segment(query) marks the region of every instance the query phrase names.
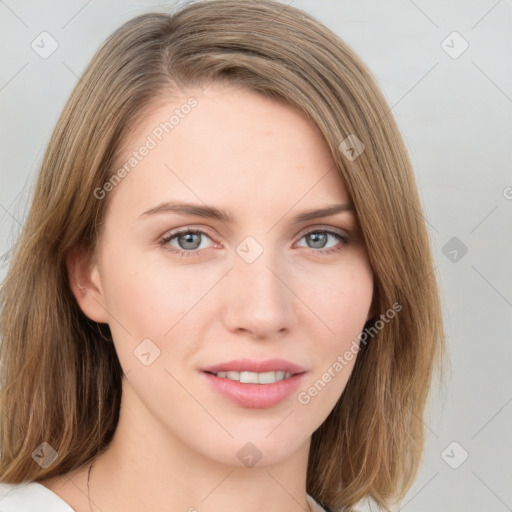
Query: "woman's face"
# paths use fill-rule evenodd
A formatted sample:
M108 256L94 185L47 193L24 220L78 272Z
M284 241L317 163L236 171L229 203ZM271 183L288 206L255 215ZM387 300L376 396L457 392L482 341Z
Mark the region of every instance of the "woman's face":
M90 278L93 286L79 301L86 314L97 321L108 323L125 377L123 385L124 407L137 409L130 426L151 436L164 436L202 456L223 463L241 466L250 455L260 466L286 459L309 442L310 437L332 411L345 386L356 359L343 357L347 351L357 353L357 339L369 317L372 298L373 277L354 211L344 208L351 202L327 147L318 131L295 109L248 91L216 86L176 98L144 119L124 145L117 178L94 195L109 203ZM338 213L306 218L305 213L345 204Z

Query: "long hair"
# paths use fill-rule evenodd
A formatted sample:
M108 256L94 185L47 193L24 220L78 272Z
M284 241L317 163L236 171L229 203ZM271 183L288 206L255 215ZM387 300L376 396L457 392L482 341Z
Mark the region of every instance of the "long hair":
M126 22L104 42L78 81L58 121L42 161L26 223L14 249L10 266L1 290L0 480L9 483L34 481L68 472L85 464L110 441L118 423L122 373L107 324L98 324L85 317L71 292L65 262L67 253L77 247L94 251L109 198L99 200L94 194L115 172L116 157L131 128L161 99L184 87L201 87L213 82L225 82L295 106L321 131L354 205L374 275L374 317L365 327L373 331L369 343L363 343L345 390L329 416L313 434L307 472L307 492L332 510L347 508L368 497L385 508L405 495L417 474L424 446L424 411L434 369L441 366L444 343L441 305L428 235L409 156L392 114L369 69L343 40L302 10L270 0L214 0L191 3L171 14L155 13L140 15ZM56 460L46 468L36 463L33 453L44 441L56 450ZM383 316L393 304L400 304L400 312L382 327Z

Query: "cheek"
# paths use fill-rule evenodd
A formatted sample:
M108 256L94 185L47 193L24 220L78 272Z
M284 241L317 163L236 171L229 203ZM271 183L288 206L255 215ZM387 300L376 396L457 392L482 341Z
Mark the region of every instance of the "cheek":
M317 286L307 285L311 299L311 304L315 306L313 310L325 324L326 332L332 334L326 338L332 341L330 345L338 348L342 345L350 341L360 333L367 319L373 296L373 276L369 266L364 260L355 262L317 280Z
M315 322L315 330L308 333L309 339L316 340L314 352L311 352L314 370L297 395L297 402L303 411L307 411L316 422L323 422L331 412L345 388L357 358L359 343L359 336L367 319L373 295L373 275L368 265L361 261L332 275L329 280L323 279L319 282L324 283L323 291L318 290L311 297L321 322Z
M119 256L117 252L111 250L109 257L104 259L104 292L108 301L108 308L112 318L110 325L118 356L125 373L131 370L138 370L130 375L135 379L135 374L145 370L141 368L140 362L144 363L144 358L137 360L137 355L150 353L151 368L162 367L175 371L178 361L190 356L197 348L198 333L204 328L210 318L215 316L213 307L208 300L208 293L219 280L219 276L207 268L198 269L196 265L179 265L156 253L151 254L135 251L131 255L128 251Z
M111 314L120 322L122 318L126 324L126 330L133 332L134 336L154 337L161 337L186 314L190 307L190 303L199 299L201 290L200 282L197 277L180 266L162 265L163 260L157 261L153 258L147 258L141 253L128 254L118 258L112 258L105 262L105 293L108 298L108 304Z
M154 337L159 339L190 314L194 316L193 308L201 302L200 309L204 309L208 301L201 300L217 285L222 272L217 267L203 264L197 265L172 263L161 254L148 255L138 251L121 253L112 247L105 261L103 282L109 311L114 318L114 324L119 323L136 338ZM334 266L314 269L315 278L311 277L312 268L295 268L287 278L298 298L297 308L306 307L304 314L313 320L312 325L324 330L327 337L336 346L348 336L357 336L366 320L372 299L373 287L373 276L366 259L358 255L338 267Z

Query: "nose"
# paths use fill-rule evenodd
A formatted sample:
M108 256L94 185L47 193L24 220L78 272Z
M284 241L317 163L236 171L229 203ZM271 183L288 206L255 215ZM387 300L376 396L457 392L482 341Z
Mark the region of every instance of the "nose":
M234 262L234 267L224 281L225 291L223 295L222 314L224 324L229 331L259 339L269 339L278 337L293 329L297 322L294 304L297 300L290 284L290 275L281 264L264 252L256 261L249 263L237 256Z

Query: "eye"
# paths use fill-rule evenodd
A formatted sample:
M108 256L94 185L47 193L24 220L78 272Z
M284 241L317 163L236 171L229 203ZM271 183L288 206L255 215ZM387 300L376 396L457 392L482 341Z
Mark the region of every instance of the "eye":
M174 233L170 233L160 240L160 244L164 249L181 256L196 256L200 254L200 250L209 248L202 246L204 238L210 239L207 233L201 230L186 229ZM340 251L349 243L350 239L346 233L336 231L329 229L317 229L303 234L300 240L305 239L311 244L307 246L315 252L323 254L327 254L336 253ZM338 243L325 248L329 238L336 240Z
M313 252L319 252L325 254L335 253L341 251L349 242L349 236L345 233L336 231L329 229L318 229L313 231L310 231L303 235L301 239L305 239L312 243L308 247L312 249L318 249ZM326 244L329 237L335 239L338 243L325 249Z
M193 256L198 255L198 250L206 247L201 247L202 243L201 237L211 238L204 231L187 229L178 232L169 234L162 239L160 243L162 247L171 252L184 256ZM169 243L175 240L178 247Z

